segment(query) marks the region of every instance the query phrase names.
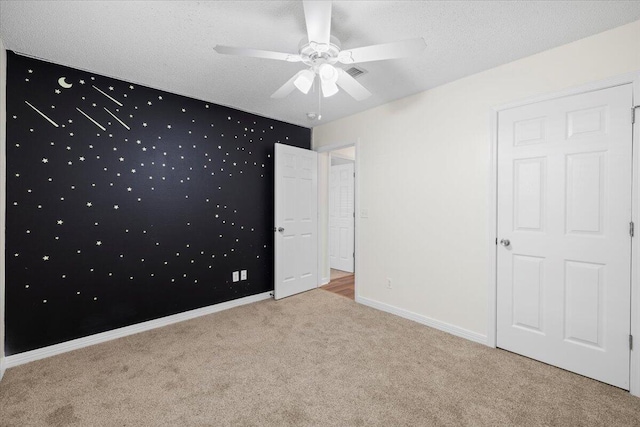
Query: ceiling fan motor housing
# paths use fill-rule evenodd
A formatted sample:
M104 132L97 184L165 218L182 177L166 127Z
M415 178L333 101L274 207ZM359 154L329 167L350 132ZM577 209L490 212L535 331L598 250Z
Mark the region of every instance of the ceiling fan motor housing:
M319 44L313 41L309 42L306 37L302 39L299 45L299 54L303 63L316 69L321 65L326 63L332 65L338 62L338 58L341 48L341 42L335 37L331 35L329 44Z

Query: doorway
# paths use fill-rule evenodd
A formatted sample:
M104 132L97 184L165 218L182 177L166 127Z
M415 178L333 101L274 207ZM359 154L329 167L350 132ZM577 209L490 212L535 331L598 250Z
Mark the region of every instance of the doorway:
M322 252L325 256L325 279L321 288L351 299L355 299L355 191L356 145L352 145L331 150L326 153L325 163L326 191L323 207L326 214L325 242L326 246Z

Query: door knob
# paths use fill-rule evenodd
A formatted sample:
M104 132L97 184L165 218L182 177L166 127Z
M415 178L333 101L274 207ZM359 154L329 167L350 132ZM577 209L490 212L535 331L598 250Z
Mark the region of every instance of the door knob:
M278 231L282 233L283 231L284 233L284 228L283 227L279 227L278 230Z
M511 246L510 245L510 241L507 239L501 239L499 243L505 247Z

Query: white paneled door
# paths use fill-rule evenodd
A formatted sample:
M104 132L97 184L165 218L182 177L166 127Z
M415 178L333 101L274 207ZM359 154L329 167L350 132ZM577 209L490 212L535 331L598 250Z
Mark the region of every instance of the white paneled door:
M275 144L275 271L274 298L278 299L316 288L318 283L317 272L317 152L281 144Z
M350 272L354 272L354 163L331 166L329 195L330 193L329 208L329 244L330 268Z
M498 232L497 269L497 346L625 389L629 389L629 366L631 238L632 130L630 109L633 101L631 84L614 87L500 111L498 118Z

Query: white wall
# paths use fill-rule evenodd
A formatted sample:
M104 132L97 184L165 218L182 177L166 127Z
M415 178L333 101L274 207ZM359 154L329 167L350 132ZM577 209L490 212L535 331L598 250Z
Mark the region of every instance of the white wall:
M2 41L0 38L0 380L5 373L4 331L5 281L5 226L6 204L6 51Z
M331 162L331 166L335 166L347 164L353 164L355 163L354 159L348 159L340 157L334 156L332 152Z
M314 128L314 149L346 140L361 140L358 151L360 208L368 210L368 218L359 218L356 275L359 295L370 301L413 313L482 340L488 333L488 223L490 156L490 113L492 107L626 73L640 71L640 20L627 25L464 78L419 94ZM392 290L386 287L388 277L393 279Z
M336 150L331 151L332 156L347 159L355 160L355 146L350 146L352 147L348 147Z

